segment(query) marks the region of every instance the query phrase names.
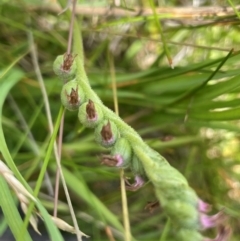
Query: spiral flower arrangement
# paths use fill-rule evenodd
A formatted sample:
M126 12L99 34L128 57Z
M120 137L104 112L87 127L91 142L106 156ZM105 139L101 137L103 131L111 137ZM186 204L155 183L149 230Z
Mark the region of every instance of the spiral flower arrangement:
M94 133L96 142L110 150L110 155L102 155L102 164L119 168L130 168L135 176L135 182L131 185L128 181L125 187L129 190L135 191L143 186L147 177L150 180L155 188L156 195L162 207L176 228L176 240L183 241L224 241L228 240L231 231L229 227L223 225L226 218L222 211L212 216L207 215L211 208L211 206L200 199L195 192L189 185L185 177L179 171L174 168L157 152L149 147L135 131L113 112L105 106L96 94L91 88L84 70L83 64L80 57L69 54L65 54L56 58L53 67L54 71L61 79L65 81L61 93L61 101L65 108L71 111L78 111L78 117L83 126L94 129ZM216 238L212 239L204 237L201 233L204 229L217 227L218 231Z

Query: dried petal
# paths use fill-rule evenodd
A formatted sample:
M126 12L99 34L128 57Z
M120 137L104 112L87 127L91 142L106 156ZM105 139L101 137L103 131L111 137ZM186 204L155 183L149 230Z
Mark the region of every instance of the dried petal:
M127 179L125 179L126 185L127 183L126 187L126 190L132 191L136 191L142 187L144 183L144 181L142 177L140 176L135 176L135 182L132 184L129 183Z
M76 233L76 232L75 228L67 223L61 219L56 217L51 216L52 219L55 224L59 229L72 233ZM80 231L80 233L82 236L89 237L89 236L84 233Z
M40 236L41 234L38 229L37 226L38 220L36 215L31 215L29 221L36 233L37 232ZM20 204L22 209L25 214L27 213L28 208L26 204L22 202Z
M25 203L27 206L29 203L29 201L26 196L19 192L16 192L18 191L14 189L16 194L18 198L21 203Z
M206 229L218 226L218 225L223 223L226 219L226 217L224 213L222 212L224 211L221 211L216 214L212 216L211 216L204 214L201 213L200 216L200 221L203 229Z
M14 175L13 174L13 173L4 162L0 160L0 174L4 175L2 174L7 173Z
M144 209L149 211L151 214L153 211L153 210L160 206L159 201L154 201L156 202L148 202L148 203L145 207Z
M32 200L36 202L36 200L27 190L14 176L8 173L6 173L3 175L6 180L16 192L22 193L25 197L26 196Z

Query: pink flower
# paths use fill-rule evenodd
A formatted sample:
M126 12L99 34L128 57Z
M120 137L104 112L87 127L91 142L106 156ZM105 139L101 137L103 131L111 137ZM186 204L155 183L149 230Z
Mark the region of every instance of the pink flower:
M223 211L221 211L216 214L211 216L201 213L200 214L200 221L202 228L202 229L206 229L218 226L226 220L226 216L224 215Z
M135 178L135 182L132 184L129 183L127 179L125 179L125 181L127 185L126 184L126 189L130 191L135 191L142 187L144 183L144 181L142 177L138 175L136 175Z
M206 213L212 210L210 209L212 208L211 205L205 202L200 199L199 198L198 205L198 210L203 213Z

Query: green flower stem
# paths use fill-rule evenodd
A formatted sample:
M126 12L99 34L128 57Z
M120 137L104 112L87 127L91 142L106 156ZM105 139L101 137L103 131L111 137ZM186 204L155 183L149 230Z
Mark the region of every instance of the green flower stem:
M153 0L150 0L149 2L153 12L155 22L159 31L163 45L164 50L168 60L169 64L172 67L170 68L174 68L172 61L172 60L169 49L168 50L167 42L164 35L161 23L157 14L155 5Z

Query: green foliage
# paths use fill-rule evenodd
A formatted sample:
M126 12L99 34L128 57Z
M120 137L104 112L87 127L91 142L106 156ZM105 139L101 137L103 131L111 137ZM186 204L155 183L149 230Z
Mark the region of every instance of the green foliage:
M107 106L113 109L113 97L111 82L110 64L107 57L110 52L114 60L120 116L138 132L150 146L158 151L176 168L182 172L198 195L213 205L214 210L224 209L228 215L233 232L232 241L239 240L240 236L238 231L239 207L239 115L240 102L239 97L240 82L239 55L239 19L234 15L183 19L179 18L173 13L161 15L163 32L168 49L175 65L174 69L170 68L161 43L159 31L156 25L154 14L147 16L100 16L94 19L89 15L83 17L83 32L85 55L85 68L92 87ZM27 37L28 31L32 31L38 51L39 63L47 90L53 118L57 119L60 106L60 94L63 84L52 71L52 63L58 55L66 52L68 25L69 21L65 14L59 16L46 5L46 9L41 11L38 7L43 5L42 1L31 1L31 6L35 6L35 10L30 10L30 1L12 1L0 2L0 13L1 43L0 82L1 100L4 104L1 119L4 134L0 139L0 146L2 157L22 183L34 189L41 169L42 161L46 156L49 145L49 131L41 93L29 51L30 44ZM121 196L119 190L118 171L101 165L98 156L102 153L109 154L95 143L92 130L87 129L79 123L76 112L66 112L64 124L62 162L64 173L81 230L90 235L93 240L109 240L105 231L107 227L113 227L112 231L117 239L122 240L122 231ZM147 203L156 200L153 185L149 183L135 193L128 192L129 213L133 237L139 240L173 240L174 229L172 223L163 214L161 207L151 213L144 209ZM41 203L52 212L53 204L44 184L40 183L42 187L38 196ZM62 189L60 189L59 216L70 220L70 216ZM48 150L49 165L48 169L53 184L56 170L55 159ZM11 210L17 222L16 228L22 226L11 198ZM166 6L178 7L176 1L158 1ZM122 0L122 9L125 2L129 9L140 4L140 1L132 4ZM109 6L106 1L92 1L96 6ZM3 148L7 148L14 162L4 155ZM12 84L12 88L4 89L2 82ZM218 71L217 68L223 60L227 60ZM21 116L26 120L27 128L23 125ZM171 18L174 25L170 25L166 18ZM235 52L226 58L232 47ZM10 74L11 78L5 77L4 70ZM92 7L88 0L84 6ZM131 172L126 171L126 176L132 176ZM205 236L215 236L210 232ZM213 1L207 1L208 7ZM1 225L0 231L5 232ZM220 4L224 1L214 1ZM230 1L236 5L237 1Z

